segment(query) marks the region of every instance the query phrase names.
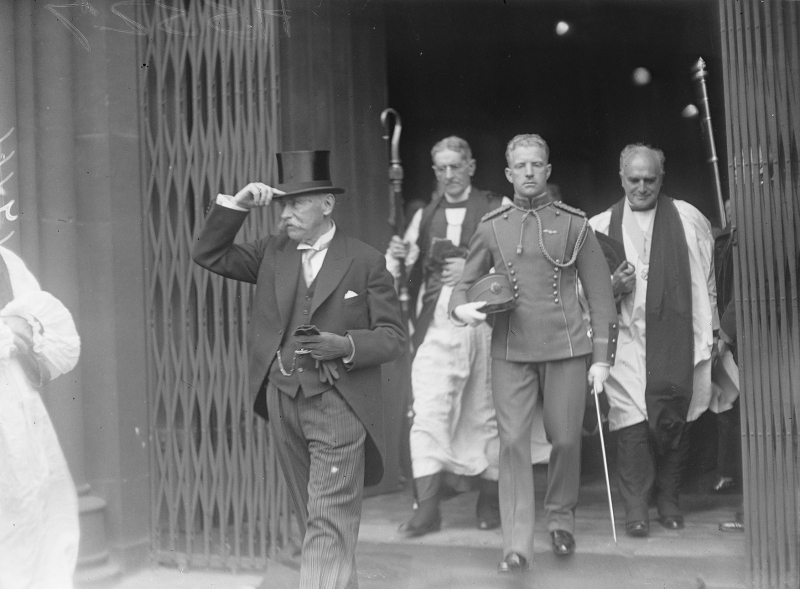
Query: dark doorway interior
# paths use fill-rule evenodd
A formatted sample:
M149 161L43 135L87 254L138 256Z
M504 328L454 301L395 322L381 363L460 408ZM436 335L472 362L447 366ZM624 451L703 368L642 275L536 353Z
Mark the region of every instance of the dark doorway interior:
M564 201L595 215L622 196L617 172L619 151L629 142L646 142L666 152L666 192L674 197L690 201L715 222L713 178L708 164L700 117L682 117L684 106L697 102L690 69L700 56L706 60L710 74L708 81L718 152L726 152L722 128L724 117L717 3L712 1L519 1L485 0L433 2L391 0L386 2L389 104L401 113L403 124L401 155L406 174L404 197L429 199L433 184L429 149L437 140L454 133L470 141L478 165L475 184L510 196L510 186L503 175L505 143L517 133L540 133L549 143L554 171L550 181L560 185ZM652 74L649 84L635 85L632 73L641 66ZM571 27L564 36L555 32L560 20Z
M707 82L721 177L726 178L723 77L717 1L709 0L536 0L450 0L446 1L386 0L389 104L402 115L401 156L404 164L404 199L429 199L435 184L429 152L435 141L454 133L468 140L478 163L474 184L511 196L510 186L504 176L506 143L517 133L540 133L551 147L552 181L560 186L564 201L593 215L605 209L623 196L618 174L619 151L628 143L643 142L663 149L666 155L665 193L696 205L714 224L718 223L712 174L700 117L686 118L681 113L689 103L699 106L691 69L700 56L706 61L709 74ZM693 432L693 451L687 474L687 486L705 489L716 460L716 426L713 414L704 415ZM597 474L599 446L591 448L583 472ZM652 77L647 85L634 84L633 71L645 67ZM556 26L562 20L571 27L567 34L557 35Z

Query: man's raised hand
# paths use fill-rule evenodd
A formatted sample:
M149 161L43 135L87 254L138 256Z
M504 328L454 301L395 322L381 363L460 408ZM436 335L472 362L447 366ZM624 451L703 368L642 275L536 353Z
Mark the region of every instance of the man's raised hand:
M254 182L248 184L238 192L233 198L234 204L243 208L250 208L267 206L271 203L275 195L282 195L286 193L260 182Z

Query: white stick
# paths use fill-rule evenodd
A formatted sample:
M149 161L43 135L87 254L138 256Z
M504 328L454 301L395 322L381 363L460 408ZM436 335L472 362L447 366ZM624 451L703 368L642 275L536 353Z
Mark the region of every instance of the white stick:
M608 468L604 440L602 419L600 410L597 384L595 382L594 389L595 404L596 408L603 460L608 500L614 543L617 544L617 539L615 525L615 520L612 501Z

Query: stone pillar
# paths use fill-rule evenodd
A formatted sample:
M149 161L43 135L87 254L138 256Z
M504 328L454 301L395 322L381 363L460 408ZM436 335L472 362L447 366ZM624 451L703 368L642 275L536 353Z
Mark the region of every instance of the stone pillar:
M19 198L17 165L18 159L17 140L18 132L16 100L15 64L16 60L13 4L9 2L0 2L0 140L0 203L0 241L5 247L19 252ZM16 221L11 218L17 216Z
M73 137L71 40L62 26L46 10L34 9L33 20L35 33L34 42L35 158L35 167L38 184L39 226L39 272L37 277L44 289L50 291L61 300L77 319L80 315L76 266L76 233L73 150ZM83 403L81 381L81 363L67 377L54 381L43 395L57 431L62 448L67 458L73 478L78 486L84 484L83 427Z
M95 493L107 501L106 527L109 538L108 546L117 562L127 571L143 565L149 557L151 520L147 390L147 375L143 224L143 199L139 137L140 90L137 78L141 67L136 58L136 35L120 32L120 21L110 10L98 8L97 16L81 16L89 22L80 28L90 46L88 52L80 43L72 43L74 84L73 89L75 197L78 231L75 267L81 294L83 342L83 389L86 419L84 424L86 475Z
M39 250L38 195L36 173L35 111L34 59L33 54L33 24L32 13L35 5L31 3L21 3L3 2L6 8L13 7L13 35L8 38L13 39L15 52L13 64L9 72L13 73L15 85L16 107L15 133L17 140L17 147L14 164L16 169L17 193L9 193L16 198L19 212L18 225L18 251L24 258L27 266L37 277L39 273ZM3 22L9 23L4 17Z
M35 172L37 186L39 266L38 277L42 287L57 296L73 314L84 343L81 361L72 372L48 385L42 393L79 494L81 537L77 577L79 581L95 581L115 577L120 569L110 562L106 532L106 502L94 495L86 477L85 462L85 413L93 414L91 403L87 401L83 379L87 341L93 340L93 334L86 331L82 318L93 313L91 309L81 309L81 285L79 278L78 220L75 121L75 90L82 88L82 81L77 79L74 64L75 38L51 12L39 4L23 3L20 9L30 15L33 33L33 72Z

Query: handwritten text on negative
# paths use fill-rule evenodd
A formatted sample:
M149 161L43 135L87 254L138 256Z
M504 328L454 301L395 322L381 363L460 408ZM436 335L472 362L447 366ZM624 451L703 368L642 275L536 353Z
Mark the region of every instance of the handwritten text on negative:
M269 10L262 7L262 0L256 0L254 9L259 21L257 25L247 24L240 28L227 28L229 24L241 14L237 9L220 6L209 0L202 0L219 13L212 16L207 20L207 25L220 33L246 39L267 38L265 17L282 17L284 32L289 36L289 25L290 11L285 9L284 0L280 0L281 10ZM71 8L79 8L81 13L99 17L101 13L87 0L65 4L48 4L44 7L54 14L57 18L75 37L87 51L91 51L89 42L86 37L68 17ZM110 31L146 37L147 31L145 27L120 11L120 7L133 6L146 6L152 4L149 0L122 0L111 5L109 10L125 24L127 28L116 28L92 24L93 28L104 31ZM189 29L187 11L167 5L162 2L155 0L155 6L176 13L160 21L157 29L170 33L189 37L196 36L198 32ZM250 20L247 16L243 20Z

